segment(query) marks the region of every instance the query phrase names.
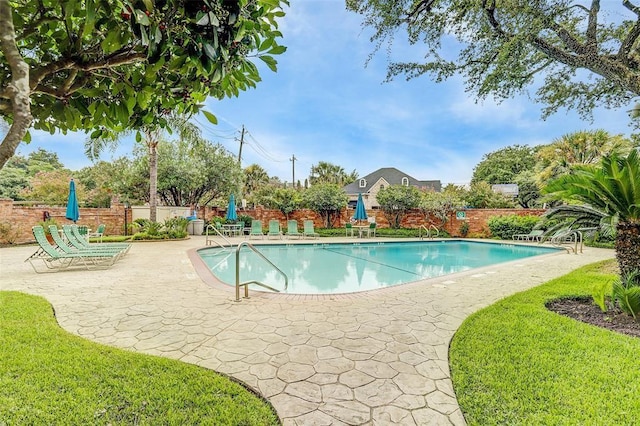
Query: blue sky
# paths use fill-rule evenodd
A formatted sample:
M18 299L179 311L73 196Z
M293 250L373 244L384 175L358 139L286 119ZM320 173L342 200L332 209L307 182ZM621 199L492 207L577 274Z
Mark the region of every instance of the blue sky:
M295 179L305 181L312 165L324 161L339 165L349 172L355 169L361 177L381 167L395 167L420 180L440 179L443 183L465 184L470 180L474 167L485 154L513 144L536 145L550 142L566 133L582 130L602 128L614 134L631 132L627 113L623 110L596 110L593 123L582 121L575 112L563 110L544 121L540 119L542 106L523 96L496 103L491 100L478 103L471 94L465 93L463 80L457 77L436 85L427 75L407 82L401 77L390 83L384 83L388 58L385 51L379 53L366 65L367 59L375 47L369 40L370 31L361 27L361 17L345 10L344 0L293 0L279 26L285 37L280 42L289 49L278 57L278 73L273 73L264 66L259 66L263 80L255 89L241 93L238 98L208 101L206 109L217 115L220 124L211 126L203 117L197 119L207 139L220 143L237 156L241 126L247 130L242 155L243 168L255 162L283 181L292 182L292 158L295 154ZM36 133L30 146L22 145L18 152L24 154L40 147L57 153L65 166L73 170L92 164L84 156L84 134L54 135ZM398 61L421 57L423 47L396 43L391 56ZM131 143L123 143L114 156L131 155ZM108 160L113 156L107 153L102 158Z

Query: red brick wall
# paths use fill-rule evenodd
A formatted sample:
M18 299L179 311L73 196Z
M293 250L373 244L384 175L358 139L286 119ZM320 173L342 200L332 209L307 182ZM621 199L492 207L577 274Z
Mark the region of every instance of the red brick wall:
M257 220L261 220L265 229L271 219L279 220L282 228L286 229L287 225L287 217L278 210L263 209L261 206L254 209L246 209L237 211L238 216L247 215ZM322 217L314 211L306 209L302 209L293 212L289 217L289 220L297 220L301 223L305 220L314 220L314 227L324 227ZM206 207L200 207L198 211L198 217L209 221L215 216L224 218L226 214L226 210L222 209Z
M18 233L14 243L19 244L34 241L31 228L43 220L43 215L45 211L49 212L51 218L55 220L59 226L73 223L65 218L66 207L36 206L26 206L14 203L11 199L0 199L0 223L10 224L11 230ZM122 235L124 227L124 207L121 203L113 202L110 208L80 208L80 218L76 224L87 226L94 230L101 224L106 224L106 235ZM7 244L6 236L0 235L0 244Z
M465 220L457 219L455 213L451 214L445 226L445 230L452 236L461 236L460 227L464 221L468 223L469 227L467 236L484 237L490 237L490 232L486 223L491 216L512 215L524 216L531 215L541 216L546 210L540 209L465 209ZM237 215L247 215L258 220L262 220L265 229L269 220L276 219L280 221L282 228L286 228L286 217L278 210L268 210L259 207L255 209L239 210ZM440 227L440 221L434 217L426 218L424 213L418 210L414 210L405 215L400 223L402 228L418 228L422 225L426 226L433 225ZM304 220L313 220L315 228L321 228L325 226L322 217L314 211L306 209L302 209L292 213L289 219L294 219L300 222ZM379 228L388 228L390 224L382 211L378 209L367 210L367 215L374 218ZM197 217L203 217L209 220L216 216L224 218L226 213L225 209L201 208ZM334 227L343 228L345 224L354 214L354 209L344 209Z
M17 233L14 243L20 244L34 241L30 228L42 220L44 211L48 211L51 217L57 221L60 226L71 222L64 217L66 212L66 207L32 206L25 206L15 203L9 199L0 199L0 223L10 224L11 229ZM546 210L524 209L469 209L464 210L466 217L465 221L457 219L454 212L446 224L445 229L451 236L460 236L460 225L466 221L469 225L468 236L491 236L486 222L491 216L506 215L541 215ZM92 229L96 229L99 224L105 223L107 235L122 235L124 228L124 205L114 200L109 208L80 208L80 214L79 225L85 225ZM287 228L286 217L279 211L257 207L256 209L238 210L238 215L247 215L262 221L265 229L271 219L279 220L283 229ZM401 227L410 228L433 225L440 226L439 220L432 218L427 219L421 211L415 210L405 215L401 223ZM292 213L289 218L297 220L301 223L305 220L313 220L315 228L321 228L325 226L322 217L314 211L306 209L301 209ZM225 216L227 210L208 207L200 207L197 213L198 218L208 220L216 216L221 217ZM389 228L389 223L381 210L374 209L366 211L369 217L373 217L380 228ZM340 228L354 215L354 209L344 209L333 227ZM9 242L0 233L0 245ZM131 224L131 210L127 220Z
M469 225L469 230L467 236L487 237L491 236L487 223L488 219L493 216L519 215L520 216L540 216L547 210L541 209L469 209L464 210L466 217L466 221ZM445 227L446 231L453 236L460 236L460 227L464 221L457 219L454 212L451 216Z

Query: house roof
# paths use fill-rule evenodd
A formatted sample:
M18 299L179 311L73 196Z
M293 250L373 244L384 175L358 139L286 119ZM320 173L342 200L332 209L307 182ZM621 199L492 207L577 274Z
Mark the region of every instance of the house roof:
M430 180L426 181L416 179L409 175L393 167L389 167L385 168L381 168L365 176L359 178L355 181L343 187L343 190L348 194L367 193L376 182L383 178L389 185L401 185L403 178L407 178L410 186L414 186L420 189L431 189L437 191L441 191L441 182L438 180ZM364 187L360 187L360 182L363 178L366 183Z

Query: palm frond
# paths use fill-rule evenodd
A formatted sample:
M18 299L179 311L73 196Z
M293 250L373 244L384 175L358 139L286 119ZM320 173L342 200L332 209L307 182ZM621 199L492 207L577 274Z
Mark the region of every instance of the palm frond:
M544 236L547 237L563 230L595 230L605 236L613 236L615 232L617 220L617 215L611 215L607 213L588 205L563 205L552 208L542 216L543 219L537 227L546 227Z
M588 166L576 167L573 174L563 176L549 183L544 192L548 194L568 200L575 200L591 206L610 216L617 215L621 221L635 221L640 220L640 158L637 151L633 150L627 157L620 157L616 153L603 157L600 167Z

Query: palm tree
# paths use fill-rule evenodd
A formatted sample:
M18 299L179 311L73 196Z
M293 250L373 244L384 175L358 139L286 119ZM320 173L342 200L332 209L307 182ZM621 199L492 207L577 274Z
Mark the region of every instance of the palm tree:
M539 169L538 178L538 183L543 184L564 174L569 174L575 165L597 165L604 156L614 152L620 155L627 155L636 144L620 135L613 136L604 130L599 129L591 131L580 131L567 134L555 140L550 144L541 147L536 154Z
M108 147L114 149L120 140L136 132L136 142L141 142L144 134L144 142L148 149L149 155L149 193L150 221L156 222L157 218L157 176L158 170L157 153L157 149L163 130L160 126L142 126L139 130L129 129L118 131L111 131L103 130L98 133L96 137L90 136L85 142L85 153L88 158L93 159L99 158L101 152ZM164 118L167 125L166 130L170 133L175 130L179 133L181 139L193 144L202 143L200 130L193 124L189 122L186 118L172 115L169 115Z
M615 224L616 232L615 243L616 257L623 277L635 271L640 271L640 206L640 155L637 150L633 150L628 156L622 157L615 153L610 154L603 157L600 166L578 166L574 167L572 174L562 176L552 182L545 188L545 192L569 200L573 200L584 203L591 208L602 213L598 221L604 223ZM576 213L584 216L584 211Z
M341 186L354 182L358 176L356 171L354 170L349 174L346 173L343 167L327 162L321 161L316 165L311 166L309 182L312 185L323 183L328 183L337 184Z
M244 169L244 191L247 196L251 195L257 190L263 186L269 184L269 176L264 168L257 164L251 164Z

